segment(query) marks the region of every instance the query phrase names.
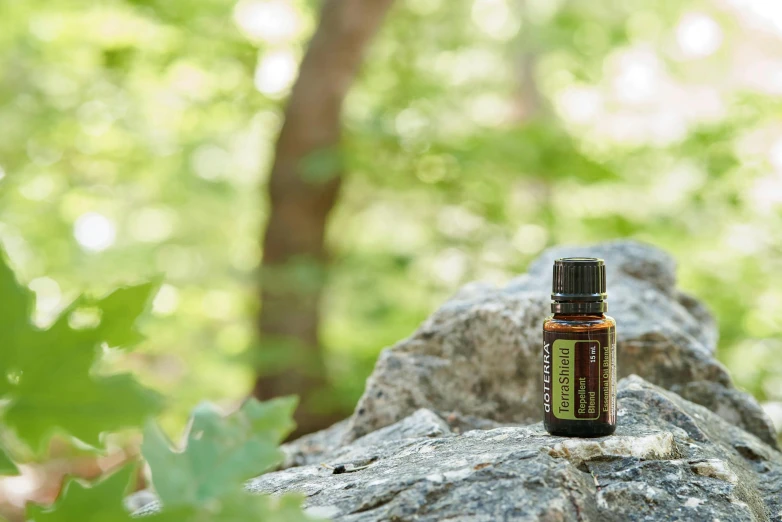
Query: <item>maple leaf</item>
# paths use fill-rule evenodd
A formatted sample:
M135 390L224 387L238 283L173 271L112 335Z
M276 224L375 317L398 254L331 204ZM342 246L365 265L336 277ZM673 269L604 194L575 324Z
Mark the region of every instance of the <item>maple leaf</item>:
M173 451L168 440L155 423L150 423L146 426L142 452L152 472L152 481L163 506L163 510L149 517L149 522L245 522L249 520L262 520L266 522L312 522L312 518L305 515L301 508L303 498L298 495L287 495L276 497L252 495L241 490L244 482L280 462L282 455L278 448L279 443L295 428L291 417L297 402L293 396L264 402L249 398L237 412L223 417L212 405L204 404L195 409L187 434L185 448L180 452Z
M95 373L92 368L101 355L101 345L127 346L141 339L135 328L136 319L146 308L157 287L153 282L122 288L99 300L78 298L65 309L50 328L43 330L32 325L29 319L34 300L30 292L16 281L4 258L0 256L0 326L4 332L0 363L0 396L9 401L4 414L5 424L14 429L19 438L38 452L42 451L52 432L63 431L91 445L98 446L100 433L143 425L144 419L160 410L161 400L158 394L141 386L130 374L102 376ZM100 323L90 328L75 329L69 322L72 313L85 306L93 306L100 312Z
M135 520L125 509L122 501L127 491L130 480L136 469L136 464L128 464L118 471L90 486L86 486L78 480L70 479L64 487L57 501L51 507L44 507L33 504L28 505L26 515L27 521L40 522L130 522Z
M147 423L141 452L151 468L153 484L165 508L202 506L224 495L240 490L244 481L263 472L281 461L283 455L277 447L281 441L295 427L291 418L297 400L293 397L276 399L262 403L254 399L248 399L237 412L225 417L209 404L200 405L194 411L187 436L187 444L182 452L173 452L168 440L154 422Z
M102 340L112 347L131 347L144 339L136 327L137 319L147 311L160 285L160 280L154 280L147 283L117 289L96 303L105 318L110 316L110 320L102 320L98 328L98 333Z

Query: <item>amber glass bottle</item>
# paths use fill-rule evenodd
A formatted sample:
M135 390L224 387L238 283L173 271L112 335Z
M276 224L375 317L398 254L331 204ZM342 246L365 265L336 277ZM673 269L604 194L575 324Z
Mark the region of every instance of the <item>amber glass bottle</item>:
M551 316L545 320L543 327L543 397L545 429L552 435L583 437L593 437L611 435L616 429L616 335L614 318L607 316L605 264L601 258L562 258L555 261L553 271Z

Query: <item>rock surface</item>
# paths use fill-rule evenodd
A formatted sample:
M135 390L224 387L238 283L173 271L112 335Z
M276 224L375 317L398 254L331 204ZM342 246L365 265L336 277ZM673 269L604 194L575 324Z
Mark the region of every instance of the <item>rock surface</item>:
M634 376L621 381L618 397L619 428L615 436L593 439L560 438L547 435L540 424L470 431L459 436L445 430L446 423L428 410L421 410L392 426L365 436L322 457L326 465L314 464L271 473L249 482L248 490L263 493L304 492L310 512L347 522L429 520L491 521L502 520L782 520L782 454L707 409Z
M309 512L343 521L514 520L774 520L782 522L782 454L777 450L775 430L753 397L734 388L726 370L713 356L717 340L716 324L702 303L675 288L675 267L672 259L660 250L628 241L581 248L561 248L545 251L526 273L501 290L477 283L466 286L438 310L409 338L383 352L352 417L327 429L283 446L286 457L282 470L251 480L247 490L258 493L304 492ZM608 266L609 311L618 322L618 369L622 379L618 396L618 430L615 436L593 439L568 439L547 435L540 424L541 323L548 314L552 259L571 255L603 256ZM153 503L145 511L158 509Z

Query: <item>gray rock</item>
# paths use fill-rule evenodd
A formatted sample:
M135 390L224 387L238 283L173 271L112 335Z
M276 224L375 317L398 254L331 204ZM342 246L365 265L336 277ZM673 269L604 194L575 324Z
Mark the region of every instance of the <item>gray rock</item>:
M352 440L402 419L419 408L427 408L437 412L458 411L463 414L505 423L523 424L538 420L540 407L538 386L540 366L537 362L540 357L541 322L548 305L536 295L517 294L511 295L496 292L466 301L451 301L434 313L412 337L381 353L373 373L349 423L346 440Z
M585 246L564 246L547 249L529 265L528 273L533 279L542 280L542 288L550 293L552 266L555 259L563 257L599 257L605 260L607 267L607 281L610 287L621 279L632 279L643 281L669 297L675 296L675 276L676 264L673 258L663 251L646 244L632 241L617 241Z
M451 298L410 337L382 353L352 417L327 429L285 445L285 469L249 481L249 492L276 494L292 491L305 493L308 512L346 522L392 520L400 521L591 520L773 520L782 522L782 454L777 450L775 429L753 397L734 388L727 370L714 358L718 329L702 303L676 289L673 259L653 247L629 241L579 248L546 250L527 272L502 289L480 284L467 285ZM592 439L572 439L549 436L540 425L540 355L541 323L548 314L552 259L572 255L602 256L608 264L609 309L618 322L618 369L623 378L618 395L618 428L615 436ZM154 501L136 514L154 513L160 508ZM137 507L143 497L135 497L127 505Z
M776 433L775 427L768 416L760 405L754 401L746 400L746 393L732 388L728 388L718 383L705 381L697 381L675 386L671 389L687 400L700 404L712 410L729 422L742 427L751 433L757 434L760 438L776 448L776 439L768 440L767 433L771 436Z
M353 443L366 446L381 441L420 437L442 437L477 429L493 429L504 425L487 419L464 415L458 412L446 412L442 417L427 409L420 409L412 415L399 422L372 432ZM339 449L345 437L349 422L345 420L317 433L304 436L281 447L285 457L281 469L309 464L321 463L324 455L331 453Z
M541 325L549 310L552 260L558 257L578 255L604 257L608 268L609 311L618 321L618 375L637 374L668 389L712 389L711 396L688 391L687 397L702 404L775 446L777 434L753 396L734 389L728 371L714 357L717 335L716 323L701 303L675 289L675 264L667 254L653 247L633 242L616 242L587 247L568 247L549 249L530 265L529 272L502 289L476 284L466 286L434 313L411 337L382 352L360 400L342 435L342 442L348 442L405 418L419 408L427 408L443 416L451 411L504 424L525 424L540 421Z
M609 311L624 327L657 323L670 323L692 337L710 353L714 353L718 336L718 328L711 315L704 305L692 297L677 290L675 286L675 262L668 254L652 246L630 241L618 241L583 247L566 246L548 249L530 265L528 274L515 279L508 285L508 290L537 290L548 294L550 290L553 260L560 257L581 256L601 257L606 261L609 298Z
M290 443L284 444L280 447L284 455L284 460L281 467L286 468L308 464L316 463L322 455L338 448L344 436L348 426L348 420L347 419L333 425L330 427L321 431L303 436Z
M291 491L305 492L307 506L315 513L327 513L338 521L439 520L487 521L504 520L782 520L782 455L754 436L706 409L634 376L621 381L618 397L619 428L615 436L593 439L572 439L549 436L540 425L477 430L457 436L445 432L442 438L363 438L323 457L331 468L318 465L304 466L267 474L247 484L250 492L278 494ZM418 412L389 431L398 434L428 431L435 422L433 414Z

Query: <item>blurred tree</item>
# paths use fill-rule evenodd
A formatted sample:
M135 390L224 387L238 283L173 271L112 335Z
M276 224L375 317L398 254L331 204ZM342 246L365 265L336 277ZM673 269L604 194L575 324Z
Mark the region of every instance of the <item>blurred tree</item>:
M322 7L321 19L303 60L286 108L284 121L275 149L275 156L268 185L270 210L263 247L261 309L259 322L264 350L275 352L277 364L263 367L255 385L255 396L264 399L290 394L299 394L302 402L296 414L297 435L319 429L339 419L316 404L328 382L319 336L320 316L319 309L327 269L328 253L325 241L326 222L338 196L343 174L340 156L340 118L344 99L356 75L366 47L378 28L393 0L327 0Z

